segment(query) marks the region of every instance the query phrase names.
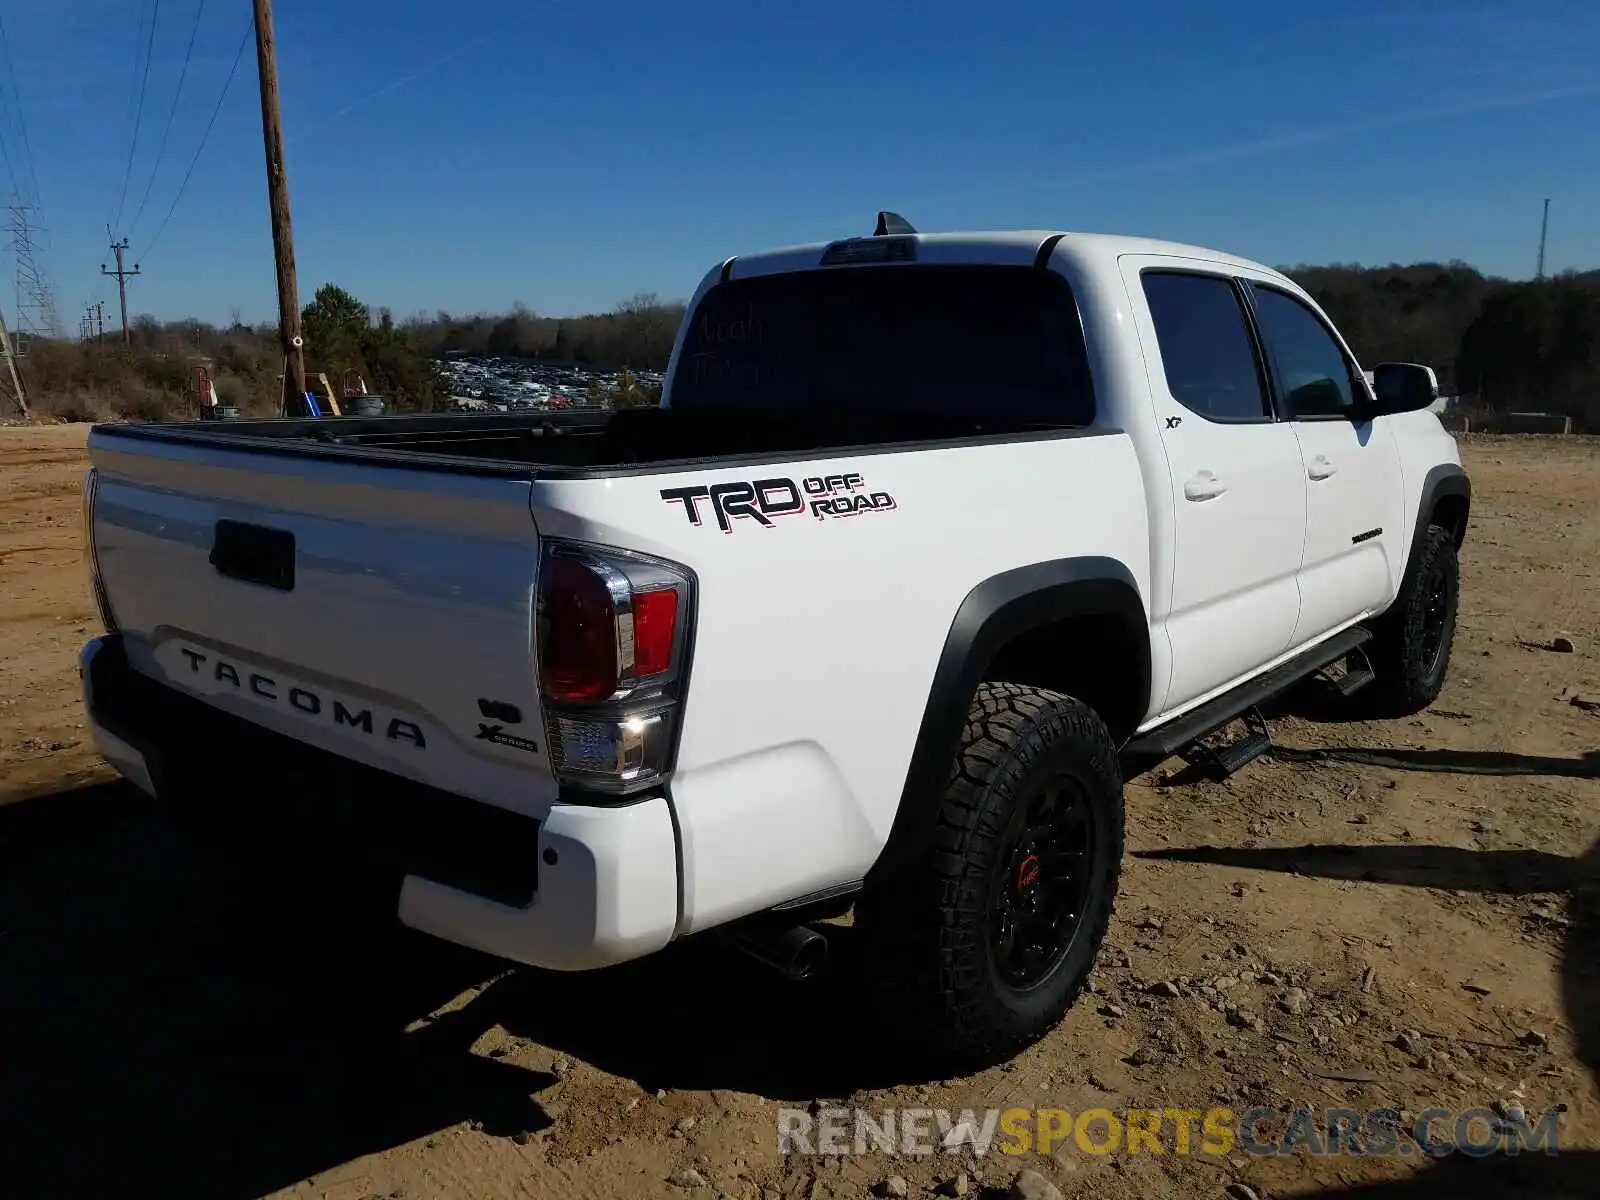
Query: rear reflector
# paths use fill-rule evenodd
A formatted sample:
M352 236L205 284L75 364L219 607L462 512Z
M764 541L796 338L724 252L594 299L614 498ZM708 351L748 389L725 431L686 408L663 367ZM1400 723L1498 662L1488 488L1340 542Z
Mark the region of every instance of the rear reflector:
M656 675L669 669L675 640L678 596L675 590L664 589L635 595L633 599L633 617L636 673L641 677Z

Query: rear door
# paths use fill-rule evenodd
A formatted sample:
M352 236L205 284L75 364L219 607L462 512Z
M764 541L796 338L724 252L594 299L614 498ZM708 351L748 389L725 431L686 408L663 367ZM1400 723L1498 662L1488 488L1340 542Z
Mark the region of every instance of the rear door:
M1217 690L1282 653L1290 645L1299 613L1298 582L1306 520L1306 484L1292 428L1274 419L1265 368L1248 319L1244 294L1227 269L1194 260L1156 256L1125 256L1121 262L1143 348L1156 420L1168 462L1175 531L1168 626L1174 664L1165 707L1169 712Z
M1384 421L1356 420L1355 399L1367 395L1364 377L1335 332L1313 309L1287 290L1257 281L1249 281L1250 297L1273 370L1281 408L1295 433L1307 491L1307 528L1300 577L1300 615L1293 641L1301 644L1356 620L1381 607L1396 589L1404 548L1402 536L1402 479L1392 432Z

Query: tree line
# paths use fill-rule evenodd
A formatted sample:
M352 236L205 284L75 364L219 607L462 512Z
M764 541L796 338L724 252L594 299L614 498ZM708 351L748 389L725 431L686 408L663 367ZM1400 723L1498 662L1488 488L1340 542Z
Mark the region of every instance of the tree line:
M1327 310L1365 366L1384 361L1420 361L1436 368L1444 394L1464 396L1477 411L1548 411L1572 416L1575 426L1600 433L1600 270L1520 283L1488 276L1462 262L1400 266L1296 266L1285 270ZM302 315L308 366L336 380L351 370L398 409L429 409L449 400L435 362L452 355L537 359L607 369L663 370L684 312L682 303L637 295L605 314L547 318L518 305L507 313L458 315L441 312L398 320L387 309L372 307L331 283L318 289ZM128 346L115 334L87 341L31 340L20 366L39 410L72 419L159 419L191 414L194 367L206 363L221 400L255 416L278 411L283 363L275 324L217 326L193 319L162 322L145 315L134 321Z
M1467 408L1481 412L1540 411L1572 416L1575 426L1600 433L1600 271L1570 272L1540 281L1515 282L1487 276L1462 262L1369 268L1341 265L1292 267L1285 270L1329 313L1364 366L1383 361L1415 361L1434 367L1444 395L1460 396Z
M431 317L415 317L406 324L420 349L432 356L458 355L537 359L615 369L625 368L664 370L685 309L681 302L664 302L652 294L639 294L621 303L610 313L567 318L541 317L519 304L508 313L459 316L441 312Z
M436 363L450 354L534 358L611 370L665 368L684 306L638 295L608 313L566 318L540 318L519 305L509 314L456 316L445 313L396 320L391 310L371 307L335 284L324 284L301 313L307 371L326 373L336 387L351 372L396 410L430 410L448 402L447 390ZM165 321L142 315L132 322L126 345L119 331L86 340L30 339L20 365L35 409L42 415L71 420L157 420L195 417L195 369L204 365L222 404L237 407L247 416L275 416L280 410L284 362L276 323L245 324L237 318L224 327L193 319ZM611 398L621 403L638 403L649 396L629 373Z

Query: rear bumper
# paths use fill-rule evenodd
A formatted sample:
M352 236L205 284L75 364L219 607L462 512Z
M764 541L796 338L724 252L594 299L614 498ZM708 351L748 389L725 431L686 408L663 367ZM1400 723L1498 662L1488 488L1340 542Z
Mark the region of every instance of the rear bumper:
M165 802L200 803L245 832L281 817L298 825L302 814L358 841L360 851L394 867L400 877L396 915L409 927L516 962L553 970L586 970L619 963L659 950L672 939L678 922L679 888L676 834L666 798L654 795L620 807L555 804L542 822L432 788L324 752L256 727L131 671L117 636L89 641L79 657L88 722L98 750L131 783Z
M675 835L666 799L653 797L623 808L554 805L540 832L541 864L539 889L529 906L514 907L414 874L406 875L399 898L398 918L409 927L521 963L557 970L587 970L626 961L662 949L675 933L678 897Z

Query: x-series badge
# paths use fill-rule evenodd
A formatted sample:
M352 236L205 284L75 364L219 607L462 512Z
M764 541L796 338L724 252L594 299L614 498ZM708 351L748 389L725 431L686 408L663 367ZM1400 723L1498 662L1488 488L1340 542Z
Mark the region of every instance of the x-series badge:
M530 753L538 753L539 747L533 739L521 737L517 735L505 733L503 725L480 722L475 740L483 740L523 750Z

